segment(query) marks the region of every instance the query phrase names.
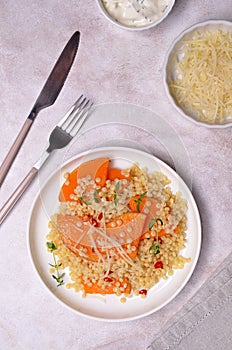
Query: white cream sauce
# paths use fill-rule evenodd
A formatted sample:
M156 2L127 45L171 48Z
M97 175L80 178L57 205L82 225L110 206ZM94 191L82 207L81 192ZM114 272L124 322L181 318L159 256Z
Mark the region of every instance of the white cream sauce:
M122 24L127 26L142 27L150 24L157 20L162 16L166 9L170 1L171 0L109 0L102 0L104 6L109 15L118 22Z

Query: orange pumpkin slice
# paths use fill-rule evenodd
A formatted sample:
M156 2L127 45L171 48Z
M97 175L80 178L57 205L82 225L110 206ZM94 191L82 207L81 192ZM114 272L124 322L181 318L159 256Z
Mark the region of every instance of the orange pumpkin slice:
M118 168L110 168L108 172L108 179L112 181L116 180L116 179L120 180L127 179L125 180L130 180L130 176L129 172L128 175L125 171Z
M107 253L111 254L115 253L121 255L126 252L129 257L134 258L137 253L141 236L146 218L145 214L139 213L130 213L132 212L121 215L107 224L105 229L92 226L89 222L83 221L81 217L68 215L57 215L57 229L65 245L73 252L90 260L97 261L100 259L101 255L105 257Z
M66 180L62 186L59 196L59 201L63 202L64 201L74 201L71 195L73 195L74 191L78 184L78 179L84 178L90 174L92 180L95 180L96 184L102 187L105 185L108 174L108 170L110 161L108 158L98 158L93 160L88 161L82 164L71 172Z
M83 283L84 287L84 291L89 294L116 294L115 289L116 288L120 289L121 293L123 293L130 294L131 290L131 286L128 279L125 276L121 279L116 279L112 277L111 278L109 274L109 277L105 277L104 280L104 289L101 284L100 286L98 282L92 283L91 281L91 285ZM116 286L117 282L119 282L120 286Z
M138 208L142 213L146 214L146 218L141 239L145 238L149 238L153 236L151 236L151 232L149 229L149 225L152 221L155 218L159 218L159 209L156 205L160 203L156 200L145 196L142 199L141 196L136 196L131 198L129 202L129 206L132 211L138 212ZM165 228L161 228L157 233L158 237L166 236L167 232L165 230ZM180 231L180 227L176 226L171 234L178 234ZM138 207L138 201L139 197L141 200Z
M156 206L160 203L155 199L145 196L143 197L138 195L131 198L128 205L131 210L135 212L140 212L146 215L146 219L144 225L142 238L144 238L146 233L149 233L149 225L154 218L159 218L159 213L160 209ZM163 231L162 234L163 236Z

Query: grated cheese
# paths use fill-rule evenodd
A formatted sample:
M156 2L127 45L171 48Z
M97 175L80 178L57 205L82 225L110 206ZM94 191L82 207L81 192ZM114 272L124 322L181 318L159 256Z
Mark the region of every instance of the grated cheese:
M192 38L188 40L183 40L183 45L177 51L172 58L176 70L174 76L168 78L168 82L171 93L176 102L186 113L203 122L210 124L222 124L232 119L232 33L221 30L214 31L194 32Z

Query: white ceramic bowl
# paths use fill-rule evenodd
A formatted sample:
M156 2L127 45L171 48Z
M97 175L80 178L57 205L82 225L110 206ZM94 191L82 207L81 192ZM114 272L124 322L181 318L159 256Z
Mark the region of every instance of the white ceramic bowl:
M195 31L203 32L207 30L212 31L219 29L226 31L232 32L232 22L221 20L211 20L196 24L182 32L174 41L167 52L164 64L164 70L163 79L166 92L169 99L171 103L178 112L183 116L195 123L199 125L203 125L210 128L223 128L227 127L232 126L232 115L225 120L221 123L216 123L212 124L204 122L199 120L194 110L190 111L185 110L179 106L173 95L171 94L169 86L170 81L176 73L175 61L175 57L177 57L177 52L179 49L178 55L180 55L180 49L183 44L183 40L190 39Z
M123 24L119 22L108 13L103 4L102 0L96 0L100 9L101 13L105 16L105 18L118 27L122 29L133 31L140 31L152 28L157 25L165 19L168 15L174 6L175 0L169 0L169 4L163 13L159 18L148 24L143 26L131 26Z

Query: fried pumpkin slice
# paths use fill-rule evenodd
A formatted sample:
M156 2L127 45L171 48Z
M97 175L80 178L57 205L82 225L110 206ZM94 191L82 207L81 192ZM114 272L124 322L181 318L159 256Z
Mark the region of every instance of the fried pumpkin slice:
M91 160L83 163L69 174L60 191L59 196L59 201L63 202L64 201L76 201L72 197L74 191L78 184L78 179L84 178L89 175L91 179L95 181L97 185L101 186L101 187L105 185L108 176L108 172L110 161L108 158L96 158L98 159Z
M131 286L128 279L125 277L118 279L115 278L110 276L104 278L101 285L98 280L95 283L91 282L89 284L85 283L83 283L84 287L84 291L88 294L100 294L104 295L105 294L115 294L117 293L117 289L119 289L121 293L130 294L131 290Z
M137 253L146 217L143 213L134 213L130 212L117 217L105 225L107 226L103 228L91 225L89 221L83 221L83 218L77 216L67 215L57 215L57 229L65 245L74 253L90 260L97 261L109 254L114 254L121 256L125 253L131 258L135 257Z

